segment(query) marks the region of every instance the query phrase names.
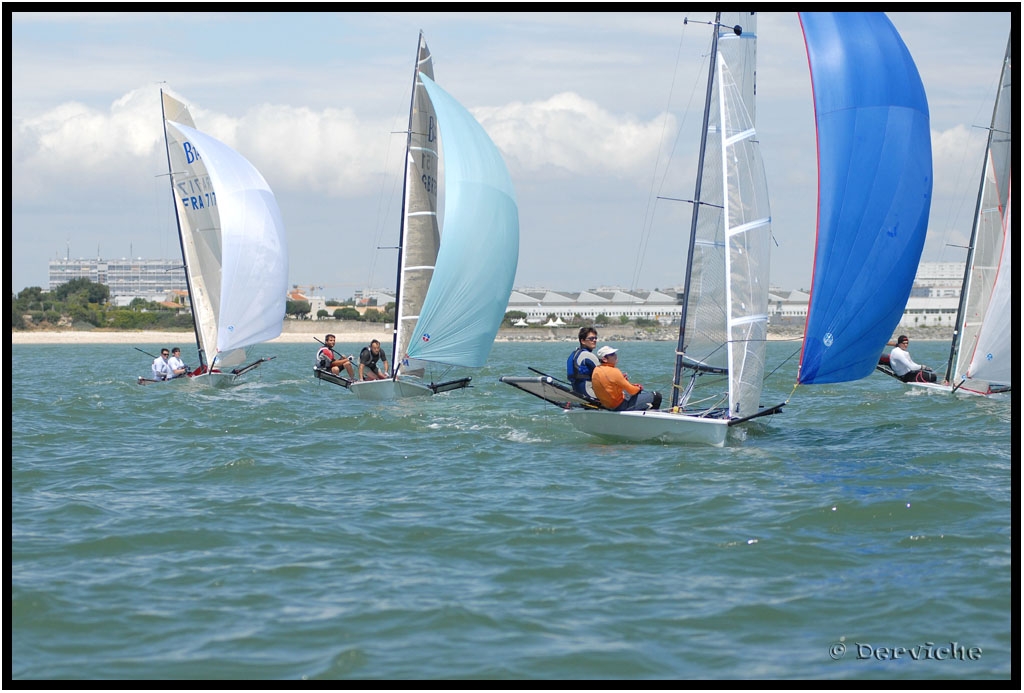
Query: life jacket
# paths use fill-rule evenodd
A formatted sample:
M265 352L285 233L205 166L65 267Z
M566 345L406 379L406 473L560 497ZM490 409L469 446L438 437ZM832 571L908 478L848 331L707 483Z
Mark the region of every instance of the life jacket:
M322 347L317 353L316 362L315 364L317 368L324 369L330 369L330 365L333 359L333 355L328 347Z
M583 352L589 352L589 350L580 347L572 352L566 363L567 378L571 383L574 391L581 393L588 394L586 390L586 382L591 380L595 364L589 359L585 359L581 365L578 361L579 355Z
M360 353L360 363L364 366L369 368L372 372L377 373L379 372L378 363L383 355L383 351L378 352L375 356L368 345L367 347L363 347Z

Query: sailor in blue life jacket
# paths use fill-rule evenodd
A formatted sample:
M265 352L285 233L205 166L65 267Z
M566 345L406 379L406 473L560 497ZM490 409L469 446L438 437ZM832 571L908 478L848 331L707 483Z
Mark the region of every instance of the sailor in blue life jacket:
M592 375L595 368L600 365L600 361L593 352L596 346L597 338L597 330L593 327L581 327L578 334L579 347L574 350L567 360L566 366L567 376L575 392L591 397L595 397L591 381Z

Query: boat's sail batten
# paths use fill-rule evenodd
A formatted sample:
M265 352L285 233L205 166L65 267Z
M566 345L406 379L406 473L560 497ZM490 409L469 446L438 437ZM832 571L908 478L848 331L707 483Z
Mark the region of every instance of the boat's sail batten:
M798 379L802 383L842 382L863 378L873 372L879 355L901 319L923 249L932 187L931 150L928 109L922 82L907 48L884 13L800 13L810 68L818 138L819 194L817 242L808 317Z

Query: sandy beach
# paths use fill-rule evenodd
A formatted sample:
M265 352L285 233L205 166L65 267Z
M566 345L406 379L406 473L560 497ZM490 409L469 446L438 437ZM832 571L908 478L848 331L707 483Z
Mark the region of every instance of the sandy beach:
M110 344L180 346L184 347L195 344L194 334L190 331L133 331L67 330L20 330L11 332L11 344ZM375 338L383 342L391 339L391 325L325 321L286 321L281 335L267 343L312 343L323 338L328 333L335 334L338 343L354 343L367 342ZM578 327L551 327L547 328L502 328L496 337L496 342L534 341L571 343L575 340ZM677 327L639 328L628 326L606 326L598 329L603 342L628 341L671 341L677 338ZM929 328L916 330L903 330L915 340L947 340L951 338L945 329ZM797 341L803 337L800 331L788 330L784 332L770 332L767 339Z

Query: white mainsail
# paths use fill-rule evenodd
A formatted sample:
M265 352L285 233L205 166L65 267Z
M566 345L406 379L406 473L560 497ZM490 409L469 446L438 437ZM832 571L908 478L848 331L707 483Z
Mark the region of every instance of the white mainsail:
M984 165L964 282L956 336L947 380L955 386L965 379L969 382L963 387L970 391L987 391L989 383L1010 384L1012 373L1012 356L1010 352L1010 313L1009 296L1012 272L1011 238L1012 234L1011 189L1013 147L1011 47L1008 41L995 102L985 153Z
M396 332L393 347L393 367L407 355L409 340L419 317L435 267L440 241L437 207L439 173L437 120L432 103L420 78L421 74L433 78L432 57L421 32L419 39L409 118L398 284L398 299L396 307Z
M1008 385L1011 383L1013 366L1010 313L1011 308L1012 264L1012 199L1007 201L1004 219L1005 239L997 275L982 328L969 366L966 372L966 378Z
M721 33L713 83L702 172L703 186L697 189L699 202L695 211L693 252L687 293L686 316L680 341L684 367L692 367L697 372L728 373L727 389L716 394L701 393L699 380L693 391L711 408L728 407L728 417L746 417L758 411L764 369L768 315L768 283L770 244L770 214L766 180L754 126L754 78L756 63L756 14L743 12L741 16L722 17L722 27L743 23L741 35L725 29ZM676 391L683 383L675 381Z

